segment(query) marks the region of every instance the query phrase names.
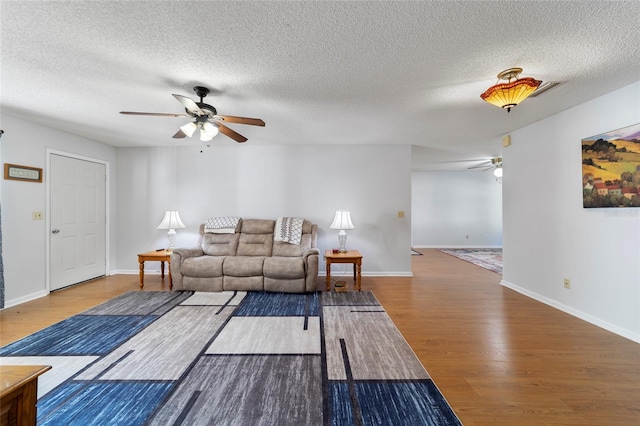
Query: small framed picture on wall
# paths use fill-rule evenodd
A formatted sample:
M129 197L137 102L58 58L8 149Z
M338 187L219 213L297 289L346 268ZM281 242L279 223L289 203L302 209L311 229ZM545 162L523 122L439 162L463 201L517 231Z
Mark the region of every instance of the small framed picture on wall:
M15 180L42 183L42 169L33 167L23 166L13 164L5 163L4 168L4 179L11 180Z

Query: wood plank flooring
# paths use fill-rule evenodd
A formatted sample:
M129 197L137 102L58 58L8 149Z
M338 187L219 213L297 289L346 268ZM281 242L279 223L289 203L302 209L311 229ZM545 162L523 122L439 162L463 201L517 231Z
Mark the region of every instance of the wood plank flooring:
M640 425L640 345L521 295L499 285L499 275L433 249L418 249L424 256L412 256L413 277L363 277L362 290L372 290L400 330L459 417L466 426L481 425ZM0 311L0 344L4 345L127 291L138 290L138 275L116 275L55 292L48 296ZM168 282L157 275L146 275L144 291L168 290ZM324 289L324 276L318 279L318 290Z

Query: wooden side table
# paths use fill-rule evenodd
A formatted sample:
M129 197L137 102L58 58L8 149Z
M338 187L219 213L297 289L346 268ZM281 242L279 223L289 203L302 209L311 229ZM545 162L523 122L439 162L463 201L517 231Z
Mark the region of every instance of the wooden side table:
M326 250L324 255L326 264L326 290L330 292L331 286L331 263L349 263L353 264L354 283L355 282L357 291L361 291L361 271L362 255L356 250L349 250L343 253L335 253L331 250Z
M144 261L161 261L161 276L163 279L165 275L164 270L164 262L167 262L169 267L168 276L169 274L169 288L172 289L172 280L170 266L170 262L171 252L166 250L159 251L154 251L138 254L139 268L140 289L142 289L144 285Z
M0 424L7 425L35 426L37 417L37 388L38 376L51 369L51 366L33 365L2 365L0 368Z

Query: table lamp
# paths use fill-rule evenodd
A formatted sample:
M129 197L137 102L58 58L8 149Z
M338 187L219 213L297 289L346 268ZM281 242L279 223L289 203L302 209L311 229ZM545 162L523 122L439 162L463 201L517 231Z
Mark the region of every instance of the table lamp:
M158 225L157 229L168 229L167 236L168 236L169 244L167 251L172 252L175 242L176 233L175 229L180 228L184 228L186 227L180 218L178 211L166 211L163 218L162 222Z
M331 229L336 229L340 230L338 234L339 248L339 252L342 253L346 252L346 246L347 234L345 230L349 229L350 230L355 228L351 220L350 212L346 210L337 210L333 221L330 226Z

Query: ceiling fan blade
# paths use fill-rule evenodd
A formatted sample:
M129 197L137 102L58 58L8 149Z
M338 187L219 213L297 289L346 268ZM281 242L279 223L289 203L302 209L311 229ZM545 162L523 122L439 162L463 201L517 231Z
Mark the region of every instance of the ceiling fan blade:
M184 114L162 113L139 112L126 111L120 111L120 114L129 115L137 115L154 116L158 116L177 117L188 117L188 115Z
M220 132L240 143L247 141L247 138L243 136L231 129L223 125L224 124L217 123Z
M196 103L191 99L182 95L172 94L172 96L178 100L187 110L195 115L199 116L204 115L204 113Z
M467 168L470 169L483 169L487 167L489 167L490 168L494 166L490 163L492 162L486 162L473 166Z
M177 133L176 133L171 137L176 138L185 138L186 136L186 135L180 128Z
M242 124L260 126L265 126L265 122L263 120L255 118L239 117L235 116L221 115L215 115L220 118L225 122Z
M461 163L480 162L478 161L486 162L486 160L484 159L467 159L463 160L456 160L436 161L432 162L435 164L450 164Z

